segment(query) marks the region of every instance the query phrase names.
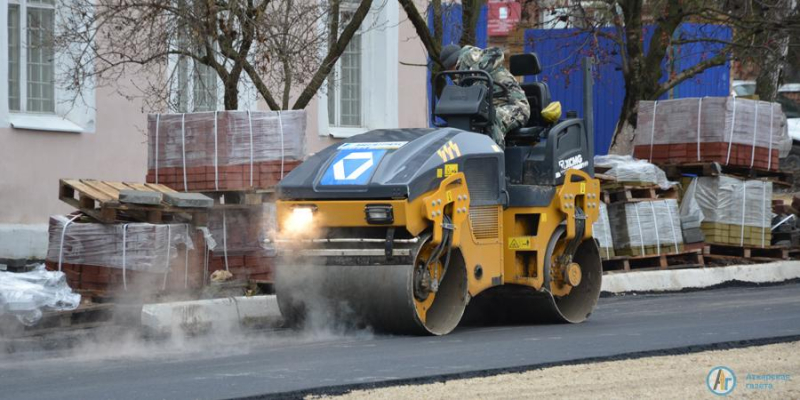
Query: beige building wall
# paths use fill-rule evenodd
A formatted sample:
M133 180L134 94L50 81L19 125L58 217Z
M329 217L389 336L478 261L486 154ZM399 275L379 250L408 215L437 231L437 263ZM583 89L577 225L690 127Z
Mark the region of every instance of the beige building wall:
M50 215L68 213L75 210L58 200L58 180L64 178L85 178L124 181L144 181L147 170L147 155L145 125L146 117L140 101L130 101L116 92L116 88L98 88L95 93L97 106L94 132L72 133L27 130L11 128L8 124L0 124L0 258L44 258L47 244L47 223ZM398 59L402 64L398 66L397 111L399 127L427 127L426 67L403 64L426 64L426 52L403 12L399 9L400 23L398 27ZM318 105L315 100L307 108L307 149L310 154L339 141L328 136L320 136L318 126ZM258 109L267 109L263 102L259 102Z

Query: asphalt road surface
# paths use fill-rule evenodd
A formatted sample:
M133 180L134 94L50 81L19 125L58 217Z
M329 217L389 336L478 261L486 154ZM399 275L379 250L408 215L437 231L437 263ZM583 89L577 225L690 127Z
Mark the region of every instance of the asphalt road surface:
M629 296L602 299L595 314L585 324L461 328L446 337L393 337L364 334L348 335L305 334L291 331L263 332L245 337L218 337L161 347L127 342L122 338L108 346L88 344L73 356L31 360L34 354L0 355L0 398L19 399L178 399L187 398L212 399L267 395L320 388L463 374L496 369L512 369L643 352L655 352L681 348L699 349L717 343L759 340L800 335L800 283L756 288L729 288L678 294Z

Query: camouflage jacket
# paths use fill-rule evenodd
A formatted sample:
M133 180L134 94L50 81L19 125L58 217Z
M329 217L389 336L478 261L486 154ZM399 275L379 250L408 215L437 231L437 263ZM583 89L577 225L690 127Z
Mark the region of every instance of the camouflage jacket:
M524 92L512 74L503 66L504 56L503 52L500 48L494 47L483 49L472 46L463 46L457 62L457 70L482 70L490 74L495 84L506 87L508 94L500 97L494 97L493 103L497 106L506 105L515 105L527 109L527 114L529 114L530 107ZM502 92L500 88L495 88L495 92Z

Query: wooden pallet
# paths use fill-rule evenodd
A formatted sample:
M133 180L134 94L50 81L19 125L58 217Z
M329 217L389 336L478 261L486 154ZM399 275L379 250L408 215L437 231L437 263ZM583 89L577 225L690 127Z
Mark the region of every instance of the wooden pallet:
M614 184L609 186L604 185L602 195L602 200L607 204L623 202L634 202L667 199L678 199L678 193L676 189L672 188L665 190L656 185L642 186L634 186L628 185Z
M136 221L154 223L177 222L190 222L196 225L207 225L208 210L204 208L187 208L175 207L163 202L159 205L141 205L122 203L119 199L120 190L133 190L166 193L175 193L176 191L164 185L105 181L86 179L75 180L62 178L59 182L59 199L86 214L104 223L113 223L119 221Z
M771 181L780 185L791 185L792 179L792 175L784 172L776 171L769 171L743 167L739 166L730 166L722 165L716 162L700 162L696 163L672 164L657 164L666 174L669 179L676 180L680 179L683 175L710 176L731 175L751 179L766 179Z
M703 250L703 254L708 257L734 257L748 259L784 260L789 258L790 249L783 246L769 246L765 247L739 246L716 244L707 243Z
M215 208L220 207L228 207L235 208L245 206L259 205L264 203L271 202L274 198L274 190L270 189L261 189L263 190L247 191L225 191L203 192L203 194L213 199L215 204Z
M698 250L693 251L686 251L678 253L639 256L631 257L626 256L614 257L603 261L603 267L605 272L626 272L640 270L656 270L703 267L705 263L703 254Z

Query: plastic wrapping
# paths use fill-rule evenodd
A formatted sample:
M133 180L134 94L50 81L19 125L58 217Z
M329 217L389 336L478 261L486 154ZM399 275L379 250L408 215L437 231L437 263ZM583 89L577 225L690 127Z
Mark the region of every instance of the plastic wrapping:
M183 114L148 114L148 169L175 167L222 166L244 164L275 160L301 160L304 154L306 115L301 109L277 112L269 111L227 111Z
M623 182L652 183L657 185L663 189L668 189L676 183L668 180L663 170L652 164L644 160L635 159L628 155L623 156L617 155L601 155L594 158L595 167L600 167L611 168L603 174L616 177L618 181Z
M80 304L81 296L73 292L67 283L64 273L56 271L46 271L44 265L39 265L32 271L24 273L15 273L0 271L0 314L12 314L22 323L29 326L34 325L41 319L43 310L75 310Z
M772 203L772 183L768 181L756 180L746 180L728 176L698 178L696 191L694 197L703 214L702 228L708 242L740 246L754 246L761 247L769 245L771 241Z
M778 103L730 97L708 97L704 98L688 98L659 101L639 101L637 131L635 136L634 145L642 145L680 143L723 142L757 146L772 149L783 150L786 145L785 137L788 137L786 117Z
M593 236L598 242L600 249L601 257L607 259L614 256L613 249L613 245L607 208L605 203L600 202L599 217L593 224Z
M210 233L214 240L220 247L217 251L237 252L258 250L264 248L264 243L270 232L276 230L275 215L275 203L263 203L243 208L218 208L211 210L208 223Z
M683 242L677 200L673 199L659 200L613 204L608 207L610 226L615 250L630 249L637 255L667 252L681 252Z
M702 210L698 204L696 199L696 195L698 182L698 178L692 178L684 193L680 206L680 214L681 224L684 229L688 229L699 228L704 219L704 215Z
M772 214L772 183L768 181L756 180L744 180L729 176L720 176L716 177L698 177L695 198L704 216L704 221L710 222L766 228L771 226Z
M165 272L171 261L179 256L178 245L184 245L189 249L195 249L191 238L192 228L187 224L168 224L126 223L110 224L70 222L70 218L63 216L51 216L50 221L47 260L51 262L98 266L148 272Z

